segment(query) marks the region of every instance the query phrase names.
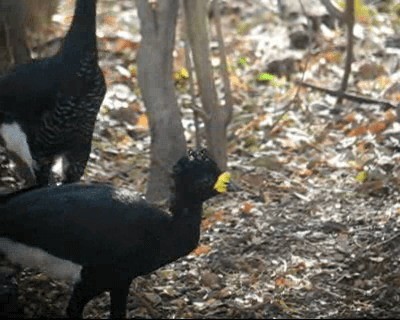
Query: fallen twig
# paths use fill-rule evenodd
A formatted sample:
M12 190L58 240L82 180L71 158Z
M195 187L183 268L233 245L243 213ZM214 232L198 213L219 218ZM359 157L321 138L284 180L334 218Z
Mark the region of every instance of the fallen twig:
M343 22L344 18L343 16L343 12L342 12L335 7L331 2L331 0L321 0L321 3L325 6L329 13L331 15L340 21Z
M398 233L389 238L385 240L375 244L370 248L376 248L386 244L396 239L396 238L400 237L400 233Z
M192 105L187 106L191 109L199 116L204 120L202 121L209 121L210 117L204 110L199 107L195 106L197 105L195 105L190 104Z
M396 106L389 101L386 100L376 99L371 98L354 94L347 93L345 92L341 93L340 90L335 90L322 87L302 81L300 80L301 81L296 81L296 84L313 89L324 92L328 94L336 97L340 95L341 94L344 99L355 101L360 103L375 104L380 104L385 106L388 108L396 108Z

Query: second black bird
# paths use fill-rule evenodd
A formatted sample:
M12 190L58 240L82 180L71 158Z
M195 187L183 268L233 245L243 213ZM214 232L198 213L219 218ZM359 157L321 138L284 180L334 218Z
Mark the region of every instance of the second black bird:
M63 180L67 183L78 181L83 174L90 154L92 137L97 115L106 92L106 86L103 74L98 64L98 56L96 36L96 0L77 0L73 21L60 50L55 56L20 65L4 76L0 77L0 136L8 149L18 156L27 166L40 185L48 185L55 160L60 156L63 160Z

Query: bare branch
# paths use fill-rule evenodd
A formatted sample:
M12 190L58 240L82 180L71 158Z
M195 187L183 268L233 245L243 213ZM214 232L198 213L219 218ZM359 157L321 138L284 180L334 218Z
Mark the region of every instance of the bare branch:
M331 2L331 0L321 0L321 2L326 8L331 15L337 19L342 22L344 19L343 13L334 6Z
M204 121L206 122L210 120L210 116L201 108L200 108L195 105L189 105L190 110L191 109L200 116L203 120Z
M201 109L195 110L196 106L196 96L194 86L194 73L193 66L190 54L191 48L188 40L186 36L184 36L185 61L186 67L188 71L189 77L189 94L190 92L192 106L194 123L195 127L195 142L196 148L201 148L201 143L199 127L199 116L201 116L198 110L201 110L205 115L205 112ZM186 16L184 14L184 25L186 33L188 32ZM183 9L183 3L181 3L182 7Z
M187 24L188 30L188 38L192 51L194 67L198 83L202 107L208 115L208 120L205 121L205 137L207 144L207 148L211 156L221 169L225 170L227 166L227 142L226 127L227 109L220 106L214 80L212 65L210 59L210 52L207 19L207 1L201 0L183 0L186 18L190 23Z
M2 23L5 35L5 43L8 56L10 60L13 60L12 45L11 47L10 33L9 28L6 21L4 20L3 19Z
M353 48L354 42L353 31L355 19L354 12L354 0L346 0L345 20L347 25L347 38L346 55L345 68L340 89L338 98L335 104L340 104L342 101L342 94L344 94L347 88L349 77L351 72L351 68L353 57Z
M225 127L229 124L232 118L233 110L233 101L231 88L228 69L227 62L225 46L223 39L221 23L220 9L220 5L218 0L213 0L212 5L213 13L214 15L217 40L219 48L220 60L220 66L222 79L224 87L225 97L225 108L227 109L227 113L225 121Z
M339 90L334 90L322 87L312 84L304 82L298 81L296 81L296 83L304 87L306 87L327 93L328 94L337 97L341 95L343 99L345 99L355 101L360 103L373 104L378 104L386 106L388 108L396 108L396 106L389 101L385 100L375 99L358 95L354 94L351 94L344 92L343 93Z

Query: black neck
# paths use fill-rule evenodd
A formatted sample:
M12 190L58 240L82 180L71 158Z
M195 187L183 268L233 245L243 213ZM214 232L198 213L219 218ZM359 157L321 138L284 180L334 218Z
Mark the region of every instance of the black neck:
M72 21L71 26L65 38L64 43L64 48L72 49L85 50L96 50L96 0L76 0L74 16Z
M170 200L170 210L171 212L175 218L179 218L181 215L185 215L187 211L196 212L196 214L200 215L200 219L201 218L203 201L196 199L192 199L195 197L191 197L186 194L182 192L177 191L179 192L173 190L173 195Z
M202 217L202 201L189 201L183 197L181 198L175 195L175 196L171 201L170 210L173 216L172 219L172 230L175 230L173 237L169 239L171 246L175 248L175 251L171 250L171 252L179 252L181 256L186 255L197 247L200 235L200 228Z

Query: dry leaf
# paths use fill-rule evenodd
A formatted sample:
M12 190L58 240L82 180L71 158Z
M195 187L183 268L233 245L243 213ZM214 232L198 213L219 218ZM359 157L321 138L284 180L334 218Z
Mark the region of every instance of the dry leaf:
M356 122L356 114L357 113L353 112L347 115L343 118L344 121L350 123Z
M239 136L249 131L253 131L259 128L259 124L266 119L266 115L264 114L257 116L256 118L252 120L248 123L237 130L236 130L235 134L238 136Z
M234 74L230 74L230 81L233 89L236 90L245 91L249 91L250 88L249 87L246 82L242 81L238 76Z
M307 168L300 171L298 172L300 173L298 173L300 177L308 177L312 175L313 174L313 170L307 169Z
M149 128L148 118L146 114L141 114L137 119L136 126L141 129L144 130L148 130Z
M198 256L209 253L211 251L211 247L207 245L201 245L199 246L194 250L191 252L195 255Z
M391 84L391 79L387 75L383 75L378 77L374 80L375 84L376 82L377 88L381 89L381 90L385 88Z
M249 202L245 202L242 206L241 209L242 213L246 214L250 214L252 209L254 208L254 205Z
M368 133L369 132L375 134L381 133L382 132L387 128L388 124L395 120L386 121L388 120L383 120L379 121L376 121L368 125L363 125L358 127L351 130L347 133L347 136L352 137L364 135ZM396 116L393 114L392 116L390 113L386 113L388 114L385 114L385 118L387 117L390 119L396 119Z
M222 221L224 218L225 212L224 210L220 210L216 212L215 212L213 216L209 217L216 221Z
M206 271L201 273L201 281L204 286L211 288L217 288L219 287L220 279L217 274L214 273L209 271Z
M221 221L225 218L224 217L225 213L224 210L219 210L205 219L203 219L201 226L203 230L207 230L208 229L216 223L214 222Z
M358 74L362 79L367 80L374 80L379 76L385 75L386 73L385 68L381 65L376 63L370 62L369 62L360 66L359 71L358 69Z
M179 47L181 48L177 48L174 52L174 71L177 71L183 68L186 68L185 50L183 47Z
M214 223L214 222L209 219L204 219L201 224L202 230L206 230L210 228Z
M288 285L287 279L285 277L281 277L281 276L275 279L275 285L279 287L287 287Z
M374 134L380 133L381 132L385 130L387 126L387 123L384 121L376 121L368 126L368 131Z
M323 56L326 60L327 62L332 63L340 63L343 55L340 51L329 51L325 53L324 52Z
M302 271L306 270L306 266L305 262L299 262L298 264L293 267L293 271L296 273L302 272Z
M73 15L67 15L69 16L65 16L63 22L64 20L64 24L67 25L71 25L73 19Z
M273 98L275 102L280 102L293 100L295 96L299 93L307 94L307 89L302 87L301 86L299 90L297 86L294 86L289 89L290 90L277 91Z
M116 41L115 46L115 51L120 52L126 49L135 50L137 50L139 46L139 43L131 40L122 38L118 38Z
M399 102L400 100L400 81L399 83L398 81L391 84L389 83L384 91L383 98L397 102Z
M365 126L361 126L359 127L358 127L354 129L347 133L347 136L352 137L363 135L364 135L368 132L368 128Z
M126 150L130 148L131 148L134 143L133 139L128 135L123 135L118 137L117 146L117 148Z
M375 194L378 192L382 191L385 185L383 180L377 180L373 181L365 182L357 188L358 193L359 192L366 193L371 193Z
M363 162L358 159L359 160L352 160L348 161L348 164L353 168L359 171L362 171L364 166L365 162Z
M392 109L390 109L385 112L384 117L387 122L392 123L397 120L397 116L395 111Z
M116 26L118 22L117 17L113 15L106 15L102 17L102 21L103 23L108 25L111 26Z
M270 170L277 171L281 170L282 166L282 163L276 157L272 156L262 156L250 161L251 165L258 167L265 168ZM289 139L288 139L284 141L289 141Z
M249 185L253 188L261 188L263 185L265 181L265 177L264 176L260 174L256 174L246 173L241 178L241 180Z
M143 293L142 293L146 300L148 300L154 306L155 306L161 303L162 301L161 297L158 295L152 292L145 292Z

